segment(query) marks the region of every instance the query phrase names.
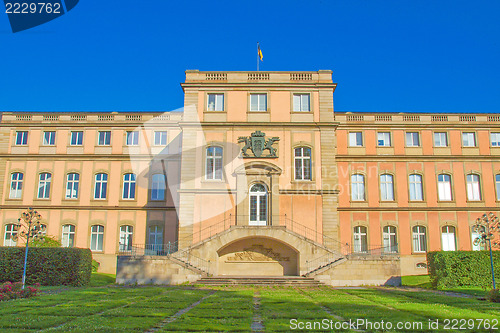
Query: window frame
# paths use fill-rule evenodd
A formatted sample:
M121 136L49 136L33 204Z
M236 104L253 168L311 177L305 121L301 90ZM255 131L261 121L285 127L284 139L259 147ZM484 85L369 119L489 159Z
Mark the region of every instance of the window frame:
M154 135L153 133L154 139L154 146L166 146L168 141L168 131L154 131ZM157 143L157 134L160 134L159 138L160 143ZM162 135L164 132L165 136L164 134L165 143L162 143L163 136Z
M68 223L61 226L61 246L63 247L72 248L75 246L75 242L76 226ZM64 227L68 227L69 230L65 230L66 228ZM64 243L67 239L67 244Z
M66 174L66 188L65 199L70 200L78 200L79 188L80 174L76 172L71 172ZM68 190L70 191L70 195L68 197ZM70 179L70 175L72 175L73 179ZM72 193L76 193L75 197ZM77 176L75 180L75 175ZM71 183L71 187L70 189L70 185Z
M377 147L392 147L392 139L391 132L389 131L379 131L381 132L377 132ZM388 144L383 144L381 145L380 143L382 140L380 140L379 135L381 135L382 134L387 134L388 136ZM383 139L384 143L385 141L385 139Z
M421 147L421 145L420 132L416 131L417 132L408 131L406 132L405 133L405 143L407 148L412 148ZM415 134L418 142L415 146L413 143L414 142L413 138ZM410 135L412 138L411 143L413 144L409 145L408 135Z
M413 253L426 253L427 251L427 227L425 226L420 225L416 225L412 227L412 247ZM423 244L424 249L422 251L421 246ZM423 232L419 229L423 228ZM415 231L415 228L417 228L417 231ZM422 240L422 236L423 238L423 243Z
M354 226L352 230L353 230L353 253L368 253L368 227L363 225L358 225ZM357 228L359 228L359 230L357 233Z
M151 179L150 200L152 201L156 201L160 202L166 200L166 190L167 186L166 183L166 177L164 174L160 173L155 173L151 175ZM160 192L162 189L163 196L162 198L154 197L153 198L153 194L156 189L157 193L162 193ZM155 176L162 176L163 182L159 181L155 182ZM155 184L159 184L161 185L156 188L155 189ZM161 186L162 182L164 187L162 188Z
M134 230L134 226L132 225L125 225L125 224L120 226L119 231L119 241L118 245L119 249L118 248L119 252L130 251L132 250L133 242ZM122 240L124 240L123 244Z
M222 181L224 177L224 151L223 147L218 146L214 145L209 145L205 150L205 180L214 181ZM212 148L214 153L208 153ZM217 167L219 162L220 166L218 169ZM220 155L217 154L218 151L220 151Z
M409 190L408 194L408 198L410 202L421 202L425 201L424 198L424 188L423 181L424 183L423 177L424 176L418 173L412 173L408 175L408 190ZM421 199L412 199L411 190L412 192L412 184L420 184L420 187ZM416 176L420 178L420 183L416 182L412 182L411 179L412 176Z
M97 141L97 145L100 146L111 146L111 131L98 131L97 135L98 135ZM103 141L105 142L101 143L101 134L103 134ZM107 133L108 135L105 134ZM107 138L108 140L105 139Z
M225 112L225 96L224 92L211 92L206 94L206 106L205 111L210 112ZM214 95L214 99L213 110L211 109L210 105L210 97ZM217 103L217 96L222 96L222 101L221 103ZM222 106L222 110L217 110L217 105L221 106L220 105Z
M27 146L28 144L29 132L27 131L16 131L15 140L14 144L17 146ZM18 142L21 141L20 143ZM19 140L20 139L22 140Z
M293 155L294 177L294 181L312 181L313 177L312 176L312 148L307 146L299 146L293 148ZM300 178L297 177L298 173L297 172L297 167L298 169L297 162L300 161ZM306 177L306 166L305 162L307 162L309 170L309 177ZM305 151L309 151L309 156L305 156ZM300 150L300 156L297 156L297 151Z
M295 113L305 113L310 112L312 111L312 107L311 102L312 98L311 93L303 92L295 92L297 93L292 93L292 112ZM303 102L302 98L303 96L307 96L308 98L307 103L308 101L307 110L303 109ZM299 110L296 110L295 107L296 106L295 99L296 95L300 99L299 104Z
M467 197L467 201L474 202L479 202L483 201L483 197L481 185L481 177L478 173L470 172L465 175L466 193ZM471 178L477 177L477 183L472 180L472 182L469 182L469 176L473 176ZM475 183L477 187L473 187ZM472 199L471 197L469 194L472 194ZM477 192L473 192L476 190L477 188ZM470 189L472 193L469 192Z
M124 200L131 201L136 200L137 182L137 178L136 174L132 173L128 172L130 173L124 173L122 179L122 194L121 199ZM126 180L127 176L129 176L128 179L127 178Z
M440 148L447 147L449 146L448 133L446 132L434 132L433 143L435 148ZM445 143L443 146L442 144L438 145L436 143L436 135L441 135L444 134L444 137ZM441 141L440 142L441 144Z
M349 147L363 147L364 145L364 138L363 131L349 131L348 136L348 141ZM351 135L353 134L355 134L355 143L354 145L352 144ZM361 143L359 145L357 139L360 138ZM358 134L360 135L358 138Z
M91 226L90 239L90 245L89 247L92 252L103 252L104 250L104 235L105 229L104 225L96 224L95 224ZM96 238L95 242L96 248L93 248L93 239L94 235ZM96 231L94 231L94 227L98 227ZM102 232L101 230L102 227ZM100 249L99 247L100 244Z
M453 183L451 174L445 173L441 173L437 174L437 188L438 202L453 202L454 200L453 187ZM440 176L445 176L449 177L449 180L448 184L449 184L450 199L442 199L440 193L440 183L447 183L445 182L440 182L439 179Z
M496 173L494 176L495 187L496 197L496 201L500 201L500 173Z
M353 173L350 178L351 184L351 193L350 198L351 202L365 202L366 200L366 195L367 191L366 190L366 186L365 175L360 173ZM359 190L359 186L362 186L362 199L355 199L354 197L354 193L353 188L354 190L354 184L360 184L362 185L357 185L358 190ZM359 181L354 182L353 180L353 176L360 176L362 181L363 182L357 182Z
M441 243L442 247L441 250L444 251L456 251L457 249L457 233L456 229L458 229L453 225L445 225L441 226ZM453 248L454 249L445 249L445 246L444 237L443 237L445 234L449 235L449 234L453 234L454 241ZM453 228L453 233L451 233L449 232L450 228ZM447 231L446 233L444 231L444 230L446 227ZM447 244L447 248L449 245L451 244Z
M462 148L472 148L477 147L477 139L476 132L462 132ZM472 134L473 141L473 145L465 145L464 135L469 135L467 134Z
M56 131L45 131L43 132L42 141L42 145L45 146L55 146L56 140ZM48 134L48 138L47 136Z
M500 147L500 132L490 132L490 147ZM495 135L497 137L497 141L495 141L495 145L492 143L494 143L493 139L493 135Z
M109 179L109 175L107 173L101 172L100 173L96 173L94 177L94 195L93 199L96 200L107 200L108 184ZM96 195L98 190L98 184L100 185L99 188L99 196ZM101 179L98 179L98 176L102 176Z
M14 200L18 199L22 199L23 191L24 174L21 172L12 172L11 175L10 179L9 194L9 199L13 199ZM17 185L15 189L13 189L13 184ZM18 175L16 179L14 179L14 175ZM12 196L13 193L17 194L17 196ZM20 176L21 179L19 179L19 174Z
M71 131L70 134L70 146L82 146L83 144L83 131ZM75 134L75 143L73 143L74 136Z
M52 174L49 172L41 172L40 174L39 172L38 182L37 195L37 199L45 200L50 199L52 177ZM43 187L44 188L43 192L43 196L40 196L42 187L42 183L42 181L44 186ZM42 175L45 175L45 179L42 180Z
M389 173L383 173L379 175L379 187L380 201L385 202L394 202L396 197L395 192L394 175L393 175ZM388 191L389 189L392 194L392 199L388 198L387 194L389 193ZM382 177L388 178L390 179L390 183L389 182L385 181L383 181ZM384 190L383 188L383 184L385 184L385 188L386 198L383 197ZM387 184L390 184L390 187L388 187L389 185Z
M382 229L382 247L383 253L388 254L396 254L399 252L398 249L398 230L396 226L392 225L385 225ZM388 240L388 246L386 246L386 240ZM386 238L386 235L388 235L388 238Z
M262 113L270 112L269 111L269 102L268 93L266 92L251 92L253 93L249 93L249 109L248 107L249 112ZM265 106L265 110L260 110L260 98L258 99L257 104L257 110L252 109L252 97L255 96L265 96L265 101L266 105Z
M17 241L13 241L13 237L18 234L18 230L16 230L16 224L12 223L6 223L4 227L4 233L3 246L8 247L13 247L17 246ZM7 239L8 234L9 235L9 239Z
M139 131L135 130L131 130L133 131L126 131L125 140L126 147L127 146L138 146L139 144Z

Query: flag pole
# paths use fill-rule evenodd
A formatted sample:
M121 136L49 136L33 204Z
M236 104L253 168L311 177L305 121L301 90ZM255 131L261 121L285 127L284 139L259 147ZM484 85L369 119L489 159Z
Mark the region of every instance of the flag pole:
M257 71L259 71L259 59L260 61L259 56L259 42L257 42Z

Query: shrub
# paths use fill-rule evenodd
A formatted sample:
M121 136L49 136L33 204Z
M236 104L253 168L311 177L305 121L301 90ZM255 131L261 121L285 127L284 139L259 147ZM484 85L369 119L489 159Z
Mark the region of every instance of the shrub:
M28 258L26 284L32 284L39 283L42 285L62 285L82 286L90 284L92 255L89 249L65 248L35 248L29 248ZM21 247L0 247L0 283L10 281L19 281L22 279L25 249Z
M100 265L100 263L94 259L92 259L92 272L97 272Z
M53 236L45 236L40 239L32 240L30 240L29 246L32 247L60 247L63 245L62 244L58 239Z
M32 297L37 295L39 289L30 286L26 286L25 289L22 289L22 282L10 283L12 282L4 282L0 287L0 301L4 301L14 299L23 298L27 298Z
M444 288L467 287L481 287L484 289L488 289L492 288L491 268L490 262L489 251L440 251L438 252L429 252L427 255L428 268L432 287L440 289ZM493 251L494 268L496 273L500 272L500 251Z
M497 303L500 303L500 290L498 289L491 289L486 295L486 297L489 301Z

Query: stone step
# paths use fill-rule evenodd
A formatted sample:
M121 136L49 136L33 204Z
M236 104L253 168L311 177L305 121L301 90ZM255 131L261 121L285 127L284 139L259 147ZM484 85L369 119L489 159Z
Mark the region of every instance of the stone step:
M195 284L212 285L216 286L225 285L274 285L297 286L319 286L323 285L322 283L317 281L312 278L293 276L285 276L281 277L271 276L267 277L263 276L248 277L248 276L217 276L213 277L205 277L193 283Z

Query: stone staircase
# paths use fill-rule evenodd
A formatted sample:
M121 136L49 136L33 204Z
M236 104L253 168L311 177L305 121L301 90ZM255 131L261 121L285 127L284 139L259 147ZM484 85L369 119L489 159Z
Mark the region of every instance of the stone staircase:
M212 277L204 277L193 283L197 285L219 286L232 285L238 285L247 286L251 285L266 286L289 286L312 287L322 286L323 284L313 278L297 276L216 276Z

